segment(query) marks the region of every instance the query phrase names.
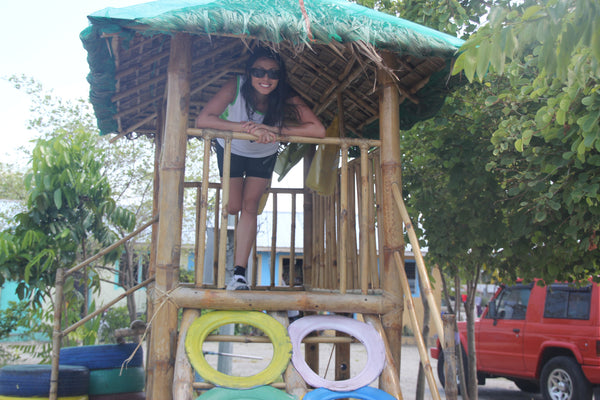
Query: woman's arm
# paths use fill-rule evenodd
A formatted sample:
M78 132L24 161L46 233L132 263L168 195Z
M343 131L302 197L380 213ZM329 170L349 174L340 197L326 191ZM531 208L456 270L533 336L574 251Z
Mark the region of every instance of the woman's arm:
M204 107L196 118L195 123L196 128L208 128L231 131L240 132L246 131L243 127L243 122L233 122L225 120L220 117L230 103L234 101L237 88L237 82L235 78L226 82L225 84Z
M209 128L237 132L245 132L250 133L257 137L257 142L262 143L271 143L277 141L277 134L263 127L260 129L255 127L250 123L246 121L242 122L234 122L225 120L220 117L230 103L234 101L237 89L237 82L235 78L227 82L204 107L196 118L195 123L196 128Z
M301 136L322 138L325 137L326 130L320 121L312 111L300 97L296 96L290 99L290 103L296 108L299 121L289 126L284 126L280 133L288 136ZM280 132L278 127L261 124L250 123L250 132L261 129L265 129L278 135Z

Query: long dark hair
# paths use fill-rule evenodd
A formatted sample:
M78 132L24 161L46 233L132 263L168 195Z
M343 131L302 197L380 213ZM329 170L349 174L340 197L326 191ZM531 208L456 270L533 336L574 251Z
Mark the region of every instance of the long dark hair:
M248 116L252 116L256 112L254 88L252 86L250 70L258 58L269 58L277 63L280 73L280 77L276 89L268 95L267 108L264 118L263 123L267 125L279 127L280 130L284 125L285 119L291 115L297 118L297 111L293 105L289 103L289 99L297 94L289 85L287 78L287 73L285 65L280 55L269 48L263 47L258 47L252 53L246 62L245 73L244 75L245 79L241 89L241 94L245 100L246 104L246 109Z

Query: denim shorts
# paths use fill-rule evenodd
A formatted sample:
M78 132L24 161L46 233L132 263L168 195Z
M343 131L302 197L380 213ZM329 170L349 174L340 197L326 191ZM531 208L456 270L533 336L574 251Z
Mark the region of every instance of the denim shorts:
M257 177L267 179L271 179L274 168L277 158L277 152L272 155L260 158L254 158L231 154L231 158L230 177ZM223 159L224 149L215 141L213 141L217 157L219 172L220 176L223 177Z

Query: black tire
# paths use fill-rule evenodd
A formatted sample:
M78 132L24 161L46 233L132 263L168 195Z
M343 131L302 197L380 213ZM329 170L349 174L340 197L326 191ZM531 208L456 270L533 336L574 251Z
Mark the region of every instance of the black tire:
M538 382L522 379L514 379L513 381L518 388L522 391L528 393L539 393L540 391L540 387Z
M143 352L141 347L136 351L137 343L128 343L124 344L67 347L60 350L60 365L72 365L85 366L91 370L104 369L121 368L122 364L135 352L133 358L125 367L129 368L143 366Z
M540 380L540 387L544 399L549 400L591 400L593 395L592 386L583 373L580 366L574 358L565 356L558 356L549 360L543 367Z
M440 350L437 364L437 368L438 378L442 387L445 387L444 362L445 362L444 357L444 351ZM463 363L465 374L465 376L468 372L468 361L467 356L465 351L461 346ZM458 371L458 365L457 367L457 373L456 371L458 393L462 390L460 389L460 385ZM468 378L466 378L467 384L468 387Z
M0 369L0 396L25 397L49 397L50 387L51 365L17 365L13 366L6 366ZM71 397L80 396L88 394L89 386L89 371L86 367L76 366L59 366L58 397Z

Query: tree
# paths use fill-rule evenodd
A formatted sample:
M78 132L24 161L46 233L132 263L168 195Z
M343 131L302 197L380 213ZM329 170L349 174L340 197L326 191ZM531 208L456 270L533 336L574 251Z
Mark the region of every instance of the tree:
M110 185L102 173L103 163L96 151L96 136L84 131L57 134L54 138L38 140L32 155L32 170L25 180L25 186L28 191L27 210L14 217L16 224L0 233L0 263L3 273L0 278L3 282L5 278L20 281L17 291L21 300L33 296L39 302L48 295L54 284L56 268L70 268L90 256L95 249L111 244L118 238L113 229L117 226L132 230L135 224L135 219L132 213L116 205L111 196ZM84 308L87 304L88 277L84 275L79 285L85 299ZM114 261L115 253L107 258Z
M505 265L519 265L512 275L526 278L541 277L547 282L555 280L581 281L598 274L598 231L600 223L600 11L599 3L589 0L531 1L515 7L496 7L491 10L488 23L466 42L457 61L455 72L463 72L471 80L490 82L491 73L505 74L511 85L486 98L487 107L502 107L505 117L492 135L495 156L488 165L488 169L501 177L506 193L504 199L507 220L511 228L511 240L500 254Z

